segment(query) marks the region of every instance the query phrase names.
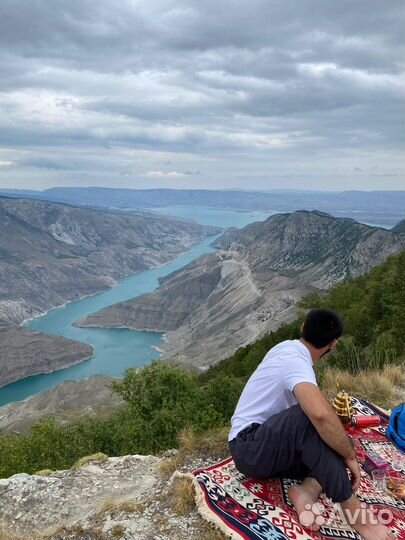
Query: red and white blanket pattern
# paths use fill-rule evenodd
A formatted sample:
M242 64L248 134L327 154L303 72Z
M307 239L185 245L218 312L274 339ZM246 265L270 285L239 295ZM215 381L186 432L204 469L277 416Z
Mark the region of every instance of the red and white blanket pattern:
M282 479L257 480L245 476L235 469L234 461L230 458L211 467L193 471L197 494L197 505L203 517L219 526L221 530L231 538L239 540L324 540L338 539L361 540L361 536L344 523L331 501L322 495L320 501L323 505L325 522L318 532L312 532L300 525L297 515L288 497L288 487L297 481L288 478ZM405 501L391 496L387 493L379 494L374 491L371 479L367 473L362 470L362 480L357 495L385 520L387 527L391 529L398 540L405 540ZM377 414L381 417L381 426L374 428L357 428L352 435L356 447L375 451L389 463L397 451L385 435L388 418L385 413L373 405L363 400L352 398L354 413L366 415ZM405 475L404 469L400 474Z

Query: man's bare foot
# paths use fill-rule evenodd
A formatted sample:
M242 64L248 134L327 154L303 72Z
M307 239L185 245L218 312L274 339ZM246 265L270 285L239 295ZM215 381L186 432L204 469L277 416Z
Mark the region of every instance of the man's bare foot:
M383 524L379 523L376 517L366 505L358 500L356 496L352 495L349 499L341 504L344 513L348 523L361 535L364 540L396 540L393 535Z
M289 498L293 504L299 518L300 523L305 527L312 531L318 531L325 522L325 520L322 516L322 511L317 502L322 489L318 482L312 478L306 478L301 485L295 485L290 487L288 491Z

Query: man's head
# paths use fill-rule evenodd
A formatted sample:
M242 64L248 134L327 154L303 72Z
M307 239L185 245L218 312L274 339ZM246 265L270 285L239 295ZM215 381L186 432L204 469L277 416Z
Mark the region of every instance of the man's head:
M301 328L301 337L317 349L321 349L329 345L332 345L343 333L343 321L335 311L324 308L310 310Z

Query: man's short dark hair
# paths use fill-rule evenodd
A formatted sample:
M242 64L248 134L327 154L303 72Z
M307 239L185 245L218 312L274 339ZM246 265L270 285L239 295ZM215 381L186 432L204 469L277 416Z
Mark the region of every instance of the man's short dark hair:
M308 342L316 348L321 349L336 339L338 339L343 333L343 322L339 315L334 310L323 308L309 310L304 323L301 336Z

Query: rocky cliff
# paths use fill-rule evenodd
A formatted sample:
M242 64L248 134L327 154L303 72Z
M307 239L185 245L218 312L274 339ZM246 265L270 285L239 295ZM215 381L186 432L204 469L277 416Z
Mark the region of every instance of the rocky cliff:
M181 270L165 278L156 292L104 309L76 323L80 326L127 326L131 328L166 331L166 342L162 347L164 358L204 367L220 360L242 346L294 318L296 314L296 302L311 289L326 289L345 278L359 276L405 247L405 235L360 224L351 219L336 218L321 212L300 211L290 214L274 215L265 221L251 224L241 230L235 229L227 231L214 243L221 251L200 258Z
M164 332L178 329L206 301L221 280L221 265L219 265L215 254L208 254L202 256L182 269L160 280L161 287L156 292L142 295L136 299L115 304L97 312L75 323L78 326L87 326L124 327L148 330L159 330Z
M33 374L53 371L81 361L92 354L89 346L58 337L31 332L16 326L24 320L70 300L99 292L114 285L118 278L163 264L174 258L208 235L220 232L219 228L205 227L193 222L172 219L146 217L118 212L91 210L57 203L0 197L0 324L3 340L0 356L0 386Z
M43 373L48 373L81 362L92 355L93 350L91 346L87 344L70 340L60 336L50 335L33 331L27 328L22 328L10 325L0 328L0 338L1 342L0 353L0 387L28 376Z
M217 233L219 229L201 226L195 223L162 218L148 218L128 214L84 209L62 204L39 201L0 198L0 318L19 324L23 319L45 311L50 308L81 296L95 293L112 286L119 277L138 272L167 262L203 239L206 235Z

